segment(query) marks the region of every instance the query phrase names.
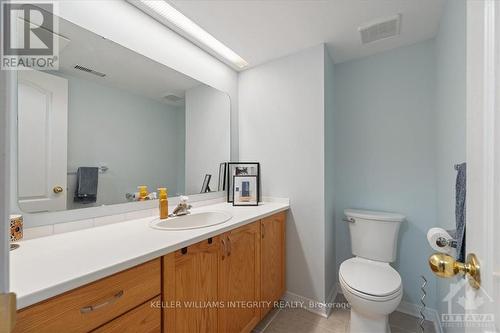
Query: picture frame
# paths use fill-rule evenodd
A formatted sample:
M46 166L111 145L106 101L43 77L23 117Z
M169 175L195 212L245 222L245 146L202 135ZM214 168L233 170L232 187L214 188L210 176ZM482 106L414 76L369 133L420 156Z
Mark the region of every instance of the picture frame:
M227 162L221 162L219 168L219 176L218 187L218 191L225 191L227 182L226 179L227 179L226 175L227 171Z
M261 200L260 167L260 162L228 162L227 165L227 172L226 170L227 178L226 186L227 190L227 202L232 203L233 201L233 176L238 175L250 175L257 176L257 186L258 202L263 201Z
M209 186L212 175L210 174L206 174L204 178L204 179L200 193L206 193L211 191Z
M259 202L258 195L258 188L259 186L258 181L259 177L256 175L233 175L233 188L232 192L233 202L233 206L258 206Z

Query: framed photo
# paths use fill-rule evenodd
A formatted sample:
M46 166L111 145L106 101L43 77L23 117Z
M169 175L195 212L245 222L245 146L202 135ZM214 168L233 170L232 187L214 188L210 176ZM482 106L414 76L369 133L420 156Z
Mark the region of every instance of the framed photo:
M233 175L233 206L258 206L258 175Z
M225 162L221 163L220 162L219 171L219 176L218 187L218 191L225 191L226 189L226 183L227 176L226 178L227 167L227 163Z
M211 191L209 186L211 178L211 174L206 174L204 178L204 179L201 190L200 194L201 193L206 193Z
M237 175L238 176L257 176L257 189L258 201L261 201L260 176L260 163L256 162L228 162L226 174L227 174L227 181L226 185L227 191L227 202L233 202L233 177Z

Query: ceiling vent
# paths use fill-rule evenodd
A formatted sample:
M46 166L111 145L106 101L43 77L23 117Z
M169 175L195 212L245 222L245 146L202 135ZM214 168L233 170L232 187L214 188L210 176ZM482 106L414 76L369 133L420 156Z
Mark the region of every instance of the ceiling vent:
M401 20L401 14L399 14L388 18L376 21L358 28L361 36L361 40L363 44L365 44L385 39L396 36L400 34Z
M100 77L104 77L107 75L101 72L96 71L87 67L83 66L77 64L77 65L74 66L75 69L89 73L93 74Z
M168 101L176 103L180 102L184 100L184 98L178 96L173 94L169 94L165 96L164 95L164 99L166 99Z

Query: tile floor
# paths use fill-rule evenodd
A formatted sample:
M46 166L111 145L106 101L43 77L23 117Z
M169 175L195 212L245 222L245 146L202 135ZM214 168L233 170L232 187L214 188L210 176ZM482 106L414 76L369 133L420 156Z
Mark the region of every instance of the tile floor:
M301 308L291 308L277 309L268 314L255 329L254 332L259 333L344 333L349 332L350 309L346 307L340 307L334 309L329 318L324 318ZM417 322L418 318L399 312L394 312L389 319L392 333L419 333L420 329ZM424 325L425 329L425 333L434 333L434 326L432 322L426 321ZM335 302L340 303L346 302L341 295Z

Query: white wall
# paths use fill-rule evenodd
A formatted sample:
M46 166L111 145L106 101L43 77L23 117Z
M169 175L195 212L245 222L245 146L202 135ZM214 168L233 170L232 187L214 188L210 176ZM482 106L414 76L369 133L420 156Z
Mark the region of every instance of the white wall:
M12 113L11 113L13 98L6 98L12 95L14 71L8 71L0 70L0 195L0 218L4 221L8 221L10 212L10 198L9 194L11 185L10 180L10 170L11 158L8 153L10 149L11 137L10 125ZM2 223L0 227L0 293L7 293L10 291L9 286L9 267L10 227L9 223Z
M325 289L327 301L332 301L327 297L331 297L337 285L338 279L336 261L335 236L336 232L335 221L335 197L334 168L334 129L335 125L334 102L335 77L334 68L334 63L325 47L324 66L324 82L325 114L324 118L325 148L325 167L324 171L325 187L325 196L324 194L325 205Z
M287 262L287 290L317 301L325 301L325 234L324 163L324 47L321 45L296 54L261 65L243 72L239 75L240 125L240 160L261 162L263 194L267 196L286 197L291 198L291 209L288 215L286 240Z
M212 191L217 191L219 171L219 164L230 160L230 122L229 120L230 100L228 95L220 91L204 85L200 85L187 91L185 97L186 104L185 106L186 142L185 187L186 193L199 193L201 189L205 174L211 174L210 187Z

